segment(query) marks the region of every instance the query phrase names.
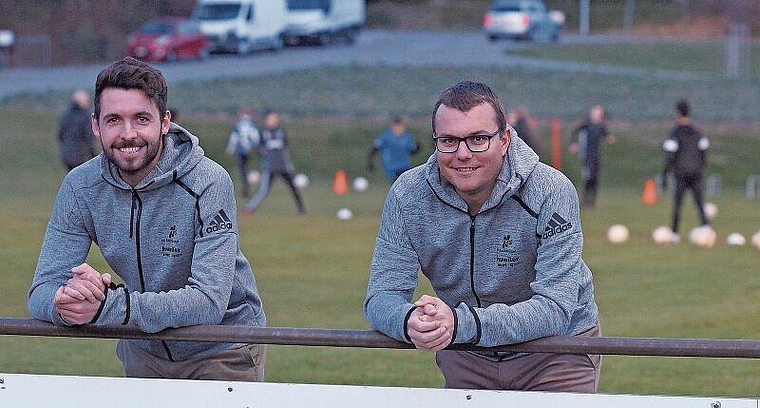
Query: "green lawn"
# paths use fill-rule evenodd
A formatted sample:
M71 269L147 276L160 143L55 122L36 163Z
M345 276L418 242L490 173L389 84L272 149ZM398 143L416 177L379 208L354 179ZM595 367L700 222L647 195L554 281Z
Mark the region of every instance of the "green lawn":
M383 127L385 115L409 104L413 111L411 131L423 142L429 133L428 112L441 86L466 70L440 70L428 76L404 69L348 67L327 71L313 70L312 84L295 83L317 95L332 97L327 103L316 97L313 111L307 111L308 98L291 100L284 96L273 98L273 104L285 111L295 165L312 180L304 192L308 216L298 216L288 192L280 180L254 217L240 215L241 247L253 264L271 326L367 329L361 310L374 237L387 184L380 171L365 172L364 162L372 137ZM760 331L760 276L756 271L760 252L751 247L729 247L722 242L734 230L748 237L760 229L758 201L743 198L744 176L760 173L757 157L760 153L756 126L713 122L703 124L713 143L708 173L722 175L724 193L710 198L721 209L713 224L721 239L712 250L701 250L686 244L663 247L654 245L648 237L654 227L668 223L670 203L666 195L654 206L642 206L639 196L645 179L660 171L660 144L670 125L667 112L655 120L630 120L622 113L611 126L619 142L606 148L599 207L582 215L586 242L584 258L593 271L604 334L614 336L728 338L757 338ZM14 98L0 107L0 226L0 259L4 266L4 279L0 289L0 317L26 317L25 299L50 208L63 173L54 137L57 107L64 105L65 94ZM411 350L372 350L320 347L270 346L267 364L267 381L441 387L443 382L430 353ZM759 396L760 367L754 360L676 358L607 357L604 363L600 390L605 393L738 396ZM0 372L121 376L111 340L62 339L0 336ZM235 161L222 153L232 117L209 114L229 111L249 89L255 105L274 92L271 84L284 78L277 76L225 84L218 95L211 84L195 84L205 94L206 106L199 107L200 99L173 99L183 113L183 124L199 135L207 154L233 171ZM472 70L467 75L495 82L501 90L527 92L534 83L534 112L573 111L563 98L556 97L557 83L538 85L533 80L561 81L546 73L517 70L506 78L495 69ZM636 89L639 79L601 78L581 98L594 97L606 104L615 104L619 88ZM331 192L332 175L341 167L350 176L367 175L371 185L369 192L336 196ZM604 240L607 227L620 222L632 229L631 241L615 246ZM649 102L669 111L675 91L663 81L660 98ZM361 89L353 104L342 100L343 92L331 87L346 82ZM579 170L574 156L563 155L563 170L577 183ZM383 88L377 78L390 78L404 105L393 103L393 90L370 94ZM689 200L684 207L684 232L697 223L694 208ZM344 205L356 214L351 221L337 221L334 213ZM540 115L539 131L548 150L548 115ZM178 86L170 98L189 97L191 84ZM733 98L717 86L708 90L720 101ZM566 115L562 120L565 144L574 115ZM426 141L415 161L422 162L432 148ZM743 109L758 111L749 97ZM298 93L288 86L281 89L286 96ZM712 105L718 102L701 99L696 106ZM104 266L96 253L90 262ZM424 283L419 292L430 292ZM631 97L637 106L646 104ZM604 87L615 80L617 87Z
M684 71L696 74L715 76L725 75L725 40L679 41L657 40L640 40L640 42L623 44L614 43L608 44L556 44L522 48L511 52L516 55L549 59L580 62L591 64L622 66L638 68ZM747 76L756 78L760 77L760 45L756 41L747 45L747 56L745 68Z

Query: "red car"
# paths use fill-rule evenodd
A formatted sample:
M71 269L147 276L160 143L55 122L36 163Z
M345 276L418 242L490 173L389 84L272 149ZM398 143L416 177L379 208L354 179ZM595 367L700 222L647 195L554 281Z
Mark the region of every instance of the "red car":
M139 31L128 36L126 55L142 60L151 61L174 61L182 59L205 59L209 54L209 47L208 40L204 34L200 32L197 20L181 17L164 17L149 20L143 24Z

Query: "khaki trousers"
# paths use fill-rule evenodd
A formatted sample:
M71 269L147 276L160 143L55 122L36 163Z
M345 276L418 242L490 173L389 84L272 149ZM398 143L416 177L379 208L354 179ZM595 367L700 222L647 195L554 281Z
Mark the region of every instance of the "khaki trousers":
M436 354L436 361L445 379L446 388L538 391L561 392L595 393L598 386L601 363L601 355L585 355L538 353L527 354L516 358L499 361L487 358L482 355L466 351L443 350ZM580 335L583 336L600 336L598 326Z
M266 350L264 345L251 344L235 349L226 350L213 355L181 361L172 361L154 356L137 347L132 346L128 341L120 341L117 347L117 354L122 363L126 377L152 378L192 379L205 380L244 381L252 382L263 381Z

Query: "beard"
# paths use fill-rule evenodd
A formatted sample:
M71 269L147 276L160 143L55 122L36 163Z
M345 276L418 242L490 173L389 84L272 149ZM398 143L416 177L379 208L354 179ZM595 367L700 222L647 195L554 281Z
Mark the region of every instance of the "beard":
M127 176L136 175L145 172L143 176L147 175L147 171L161 151L163 146L163 136L157 142L153 143L142 140L131 140L116 144L108 148L102 145L103 151L107 159L117 167L122 176ZM142 148L141 154L133 157L126 158L121 156L119 149L134 147Z

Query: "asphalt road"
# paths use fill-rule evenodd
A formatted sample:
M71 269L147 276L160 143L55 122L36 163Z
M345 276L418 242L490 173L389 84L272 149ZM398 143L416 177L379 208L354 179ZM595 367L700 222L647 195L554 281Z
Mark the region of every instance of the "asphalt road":
M660 71L654 73L650 70L597 66L580 63L539 60L510 55L506 50L525 45L507 41L492 43L480 32L410 31L396 31L364 30L354 45L336 45L324 47L288 47L279 52L265 52L242 56L236 55L214 55L206 61L187 61L175 63L159 63L155 64L164 74L169 83L180 81L255 76L321 66L367 65L408 66L520 66L551 70L609 72L630 75L664 75L684 78L685 74L673 71ZM0 99L23 92L37 93L52 90L66 91L78 88L92 89L97 73L107 64L95 64L48 68L0 68ZM596 41L608 42L621 40L611 37L584 37L565 35L561 43L591 42Z

